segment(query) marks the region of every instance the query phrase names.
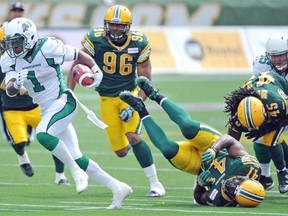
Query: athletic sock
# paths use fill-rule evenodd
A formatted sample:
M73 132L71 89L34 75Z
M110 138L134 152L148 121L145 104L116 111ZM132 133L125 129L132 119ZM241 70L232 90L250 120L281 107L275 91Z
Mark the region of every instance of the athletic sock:
M89 164L87 168L86 172L90 178L102 185L106 186L110 189L112 190L111 185L111 184L113 185L119 182L119 181L107 173L94 161L90 159L89 162Z
M153 164L153 160L151 151L147 144L144 140L141 140L141 141L133 146L132 145L133 152L138 162L142 168L144 168L152 165Z

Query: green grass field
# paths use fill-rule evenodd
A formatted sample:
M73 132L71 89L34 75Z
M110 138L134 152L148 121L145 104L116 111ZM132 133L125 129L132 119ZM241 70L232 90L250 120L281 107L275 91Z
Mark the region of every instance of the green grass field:
M109 190L90 180L90 187L85 193L77 195L70 172L66 169L66 175L72 184L71 186L54 186L54 167L51 154L35 141L27 149L36 174L31 178L23 175L18 165L16 155L12 149L1 137L0 154L0 215L39 215L44 216L63 215L102 215L117 215L126 216L135 215L139 216L158 215L216 215L270 215L277 216L288 215L288 195L280 195L278 191L278 184L274 167L273 174L275 186L272 190L267 192L265 201L258 208L227 208L205 207L193 204L192 191L195 177L177 170L171 166L151 143L144 129L143 137L150 143L159 177L166 189L167 196L160 198L148 198L144 196L150 188L142 170L131 152L124 158L118 158L110 149L104 131L94 126L86 117L80 108L79 113L74 122L79 138L81 148L83 152L96 161L108 172L115 177L131 185L134 191L126 200L121 210L105 210L113 198ZM213 76L160 75L154 77L154 84L168 97L186 108L194 119L207 123L225 134L227 117L223 112L224 104L224 96L234 89L242 85L248 76L217 75ZM171 122L163 111L155 104L150 101L146 103L153 117L165 130L170 138L178 141L183 139L177 127ZM75 92L80 100L99 115L98 104L98 95L91 90L77 87ZM252 145L244 137L242 141L252 155L253 154Z

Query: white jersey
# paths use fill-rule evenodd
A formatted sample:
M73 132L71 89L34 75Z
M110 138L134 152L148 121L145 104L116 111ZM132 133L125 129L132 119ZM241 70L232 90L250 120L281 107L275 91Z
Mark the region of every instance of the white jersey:
M262 72L271 71L275 73L277 73L273 67L272 68L271 63L270 61L266 55L259 55L261 56L257 56L253 61L253 74L256 75L262 73ZM285 77L287 81L288 79L288 74Z
M67 86L64 80L60 65L62 65L66 56L77 56L73 53L70 52L76 52L75 48L65 45L59 40L53 37L47 37L39 40L39 42L32 55L27 58L10 58L6 52L1 60L1 64L3 72L6 73L5 80L6 84L11 78L16 76L16 72L20 71L24 69L28 69L29 71L27 79L23 85L27 90L29 95L33 98L33 102L41 107L41 110L46 110L49 105L60 96L63 92L67 90Z
M257 56L253 61L253 74L255 75L259 74L263 72L270 71L272 68L270 62L270 61L267 57L266 55L259 55L261 56Z

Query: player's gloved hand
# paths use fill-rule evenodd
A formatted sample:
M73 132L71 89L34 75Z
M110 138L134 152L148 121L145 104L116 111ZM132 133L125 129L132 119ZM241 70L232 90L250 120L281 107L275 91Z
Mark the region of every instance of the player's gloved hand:
M86 75L94 79L94 82L90 85L86 86L87 88L98 87L100 84L103 78L103 73L98 66L99 65L94 65L91 69L93 72L93 74L88 74Z
M206 166L204 167L209 167L206 165L210 165L210 163L214 160L216 156L216 151L212 148L210 148L206 150L202 155L202 164L203 162Z
M282 127L283 124L280 123L284 121L283 120L279 121L275 120L273 122L267 123L262 124L259 128L260 129L254 129L248 130L250 131L246 133L245 136L248 139L253 139L253 143L254 142L258 139L266 134L267 134Z
M14 82L14 88L16 89L20 89L23 84L27 79L28 73L28 69L23 69L25 70L22 70L18 72L17 72L16 76L16 80Z
M129 122L132 117L135 110L130 106L129 106L126 108L121 110L119 116L124 122Z
M209 170L205 170L205 171L198 175L197 180L198 184L203 187L208 186L211 184L212 184L212 178L211 174Z
M254 142L258 139L264 135L265 134L262 134L259 130L255 129L251 129L250 131L245 134L245 137L248 139L253 139L253 143Z

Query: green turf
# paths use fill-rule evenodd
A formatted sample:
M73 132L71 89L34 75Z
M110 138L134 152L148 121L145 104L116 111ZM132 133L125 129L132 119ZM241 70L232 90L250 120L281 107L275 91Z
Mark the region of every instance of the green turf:
M148 198L144 196L149 190L147 180L131 152L124 158L118 158L111 151L104 132L88 121L83 111L79 109L79 113L74 122L79 138L82 151L97 162L110 174L132 186L134 190L133 194L127 198L121 210L105 210L111 201L112 195L109 190L90 180L90 188L84 193L77 196L70 173L66 169L66 174L72 184L71 186L57 186L53 184L54 178L54 169L51 154L35 141L27 148L28 153L35 170L35 175L31 178L24 176L18 167L17 158L11 147L1 138L0 153L0 215L50 215L86 215L119 215L123 216L134 215L140 216L157 215L232 215L288 215L288 195L280 195L277 189L277 180L274 169L273 175L275 182L275 186L272 191L269 191L263 204L256 208L227 208L205 207L193 204L192 193L192 188L195 177L177 170L170 165L148 139L144 130L143 135L150 145L152 150L160 179L166 189L167 195L162 198ZM223 97L235 88L241 86L247 76L204 76L162 75L154 77L154 82L160 90L170 98L188 109L193 118L209 124L224 133L226 132L225 124L228 117L223 112ZM183 139L178 129L156 105L149 101L147 105L153 117L165 130L171 139L178 140ZM97 94L90 90L77 87L75 92L80 100L99 115ZM253 153L251 144L248 140L242 139L249 152Z

